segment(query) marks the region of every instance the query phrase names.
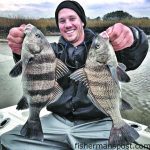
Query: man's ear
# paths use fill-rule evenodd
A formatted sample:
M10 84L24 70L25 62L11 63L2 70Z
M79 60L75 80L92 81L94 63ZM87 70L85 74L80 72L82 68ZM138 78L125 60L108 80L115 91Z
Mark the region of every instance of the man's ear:
M82 21L82 25L84 28L84 23Z

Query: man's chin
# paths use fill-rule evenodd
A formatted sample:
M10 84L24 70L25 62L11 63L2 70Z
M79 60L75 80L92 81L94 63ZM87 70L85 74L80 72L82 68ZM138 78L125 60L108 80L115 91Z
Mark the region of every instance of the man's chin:
M75 39L70 37L65 39L67 40L67 41L72 43L74 40Z

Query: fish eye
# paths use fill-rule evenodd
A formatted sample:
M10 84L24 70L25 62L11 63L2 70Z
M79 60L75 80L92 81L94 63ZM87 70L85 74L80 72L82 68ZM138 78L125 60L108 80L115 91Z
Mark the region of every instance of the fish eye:
M100 48L100 44L96 44L95 47L96 49Z
M41 34L36 33L35 36L38 38L42 37L39 35Z

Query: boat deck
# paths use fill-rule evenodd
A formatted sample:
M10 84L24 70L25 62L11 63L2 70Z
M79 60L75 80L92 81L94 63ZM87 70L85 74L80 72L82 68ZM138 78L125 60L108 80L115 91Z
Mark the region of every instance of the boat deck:
M27 108L27 110L22 110L20 111L16 110L16 105L12 105L14 106L7 107L3 109L0 109L0 121L1 123L4 119L5 121L5 122L4 126L0 128L0 135L1 135L6 132L12 129L16 126L19 125L23 125L27 119L28 117L29 112ZM124 119L127 123L137 130L140 135L140 136L137 140L136 142L142 146L142 145L146 145L147 147L147 144L150 149L150 132L148 131L147 130L148 127L144 125L128 120ZM47 111L44 107L41 111L40 116L41 117L52 112ZM143 150L145 149L146 150L147 148L146 149L144 148Z

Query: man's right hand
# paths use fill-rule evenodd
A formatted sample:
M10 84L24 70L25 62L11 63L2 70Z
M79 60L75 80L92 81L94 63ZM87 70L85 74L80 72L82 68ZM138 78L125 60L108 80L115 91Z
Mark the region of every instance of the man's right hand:
M12 52L20 55L21 53L22 45L24 37L24 30L26 25L22 24L24 25L22 25L19 27L15 27L11 29L10 29L9 33L7 37L9 47L11 48Z

